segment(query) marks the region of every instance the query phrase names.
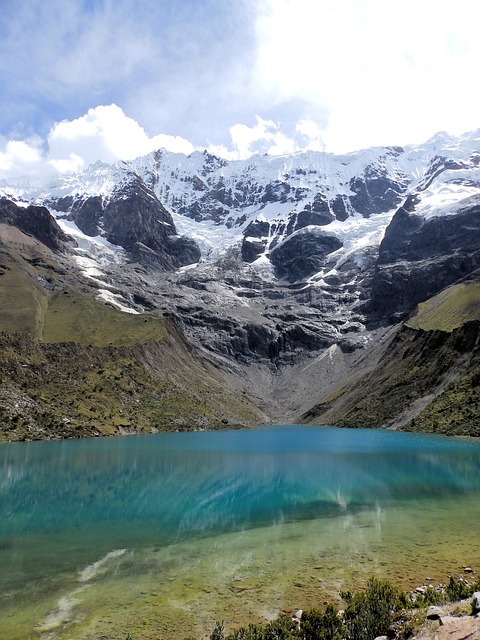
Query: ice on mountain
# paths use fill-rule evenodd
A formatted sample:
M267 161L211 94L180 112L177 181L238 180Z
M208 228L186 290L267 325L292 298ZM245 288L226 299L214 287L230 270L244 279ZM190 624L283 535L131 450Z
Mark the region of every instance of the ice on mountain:
M127 301L120 294L116 294L106 289L99 289L97 298L106 302L118 310L126 313L135 314L139 314L139 311L136 310L129 307Z

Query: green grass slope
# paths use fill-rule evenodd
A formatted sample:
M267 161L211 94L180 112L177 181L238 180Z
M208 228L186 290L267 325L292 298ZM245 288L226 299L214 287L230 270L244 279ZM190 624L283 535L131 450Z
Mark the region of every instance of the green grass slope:
M164 319L157 315L145 314L135 314L122 312L95 299L90 295L70 289L65 289L49 297L43 319L42 340L47 343L74 342L82 345L126 347L164 340L166 334Z
M7 441L155 432L159 431L211 429L252 425L262 420L261 414L244 396L226 388L224 382L213 370L185 346L173 326L164 327L165 335L163 342L151 342L131 347L102 347L66 342L55 344L41 343L24 334L0 334L0 441Z
M46 305L46 299L38 283L36 270L28 261L23 259L15 250L10 250L0 242L0 330L10 332L22 330L38 337L43 321L43 316Z
M406 322L406 326L426 331L431 330L438 330L450 332L470 321L480 320L480 283L464 283L451 286L425 302L420 304L414 316Z
M480 323L478 302L480 293L480 285L472 283L451 287L420 306L417 313L393 338L383 356L373 370L358 379L347 380L343 387L314 406L300 418L303 422L313 424L334 424L340 426L367 428L396 428L454 435L480 436Z
M88 290L60 267L51 253L37 247L16 248L0 243L0 441L7 441L155 432L161 430L188 430L248 426L265 421L265 416L242 394L230 388L212 366L202 359L170 321L159 315L124 313L95 299Z

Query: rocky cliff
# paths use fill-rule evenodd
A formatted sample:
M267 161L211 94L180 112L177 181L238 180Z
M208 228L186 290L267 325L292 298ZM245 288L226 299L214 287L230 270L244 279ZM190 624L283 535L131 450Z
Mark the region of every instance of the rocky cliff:
M441 134L424 145L405 148L377 148L340 157L312 152L283 157L256 156L246 161L228 162L205 152L186 156L160 151L129 163L91 165L85 172L49 181L13 181L0 185L4 197L0 209L5 269L0 284L4 301L16 282L22 282L22 309L3 310L1 329L10 332L13 325L44 341L44 313L57 293L67 286L125 314L152 314L165 318L222 380L257 407L262 420L328 422L358 426L404 425L439 395L438 391L475 373L476 356L462 369L468 353L459 349L459 334L477 331L475 314L451 332L436 328L401 327L415 312L417 305L458 284L478 282L480 262L480 133L457 139ZM463 427L453 431L473 432L477 429L468 417L462 417ZM396 402L388 400L410 384L415 385ZM76 332L66 332L64 339L78 343Z

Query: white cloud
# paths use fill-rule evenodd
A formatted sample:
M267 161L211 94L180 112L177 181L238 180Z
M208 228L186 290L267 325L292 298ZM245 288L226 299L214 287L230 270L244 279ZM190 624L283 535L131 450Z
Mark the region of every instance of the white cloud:
M218 0L180 5L177 12L170 11L166 3L147 0L140 11L131 0L82 5L73 0L52 0L32 15L29 0L19 0L14 12L7 13L0 41L4 54L0 66L5 81L1 120L11 116L21 121L9 141L0 139L0 170L5 176L35 171L72 172L100 159L109 162L137 157L160 147L187 154L204 147L228 159L245 158L255 153L284 154L306 149L342 153L373 145L420 143L441 130L457 134L480 127L480 91L475 80L480 61L480 40L477 35L480 12L479 0L404 0L400 3L375 0L239 0L234 4ZM17 133L35 130L27 115L48 112L47 125L41 117L45 141ZM63 119L52 125L50 110ZM105 105L88 109L90 99Z
M308 119L303 119L296 123L295 130L304 141L304 150L323 151L325 150L325 144L323 139L324 131L315 121Z
M150 137L160 132L171 135L175 140L166 141L185 151L187 147L176 136L192 140L203 149L210 138L219 144L233 122L247 121L256 111L245 107L252 102L249 87L255 47L253 24L257 0L237 0L231 3L220 0L169 2L162 0L107 0L103 1L57 0L17 0L3 11L0 27L0 75L2 79L2 108L0 112L0 134L28 135L33 129L45 136L55 121L71 120L98 104L116 104L143 126Z
M150 147L149 151L161 148L164 148L169 151L177 153L182 153L189 156L196 149L190 141L180 136L174 136L166 134L158 134L149 140L148 146Z
M281 125L271 120L265 120L257 115L255 125L251 126L239 123L229 128L231 143L230 148L224 145L210 145L208 149L210 152L230 160L245 159L256 153L274 155L284 155L306 150L314 150L319 151L323 150L322 133L320 126L316 122L309 120L300 120L293 129L293 135L283 131Z
M109 160L143 153L153 145L184 152L208 146L229 157L242 157L251 152L279 153L301 148L318 148L340 152L377 144L403 144L426 140L439 129L455 133L477 128L480 124L479 93L475 79L480 62L480 40L477 34L480 15L479 0L404 0L400 3L381 0L219 0L176 2L174 11L168 2L158 0L99 2L16 0L14 9L4 11L0 32L2 92L0 130L19 142L35 131L50 132L51 166L63 171L87 164L97 155ZM119 113L101 111L97 104L118 105ZM10 155L3 149L2 166L8 166ZM171 135L160 138L159 130Z
M87 165L99 159L106 162L113 162L119 160L130 160L162 147L170 151L190 153L195 150L192 144L184 138L160 134L151 138L146 133L144 129L133 119L125 115L122 109L113 104L89 109L88 113L81 117L71 121L65 121L55 124L48 137L49 158L56 168L71 166L81 161L83 165Z
M70 121L65 120L55 124L47 136L47 152L42 152L41 140L36 138L25 141L15 140L5 141L0 154L0 176L6 177L36 173L37 174L50 173L54 170L59 173L69 173L79 170L98 160L113 162L120 160L130 160L149 153L160 148L179 153L190 154L196 149L189 141L182 137L163 134L149 137L141 126L133 119L125 115L122 109L115 104L88 109L85 115Z
M265 147L275 146L282 143L282 135L273 121L263 119L257 115L255 125L251 127L245 124L235 124L230 129L231 140L235 151L239 159L243 159L261 150L265 153Z
M480 4L475 0L459 0L455 3L445 0L405 0L401 3L379 0L263 0L256 24L259 46L254 72L257 91L266 95L269 101L287 100L300 96L313 105L322 105L328 111L329 119L322 136L328 151L344 152L367 146L421 142L440 130L458 133L479 127L480 121L478 103L479 93L474 77L480 62L480 41L476 32L480 18Z
M26 141L18 140L3 141L0 151L0 176L16 176L30 173L37 170L43 165L43 161L40 146L40 141L37 137Z
M67 157L60 159L52 159L48 161L48 164L52 166L58 173L63 174L73 173L82 169L86 165L83 159L75 153L71 152Z

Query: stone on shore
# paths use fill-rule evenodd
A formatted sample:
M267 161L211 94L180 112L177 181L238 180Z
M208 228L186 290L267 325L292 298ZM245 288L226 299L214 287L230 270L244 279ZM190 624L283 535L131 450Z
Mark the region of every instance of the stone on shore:
M458 617L446 616L440 619L441 626L439 627L434 636L434 640L480 640L480 619L469 616Z

